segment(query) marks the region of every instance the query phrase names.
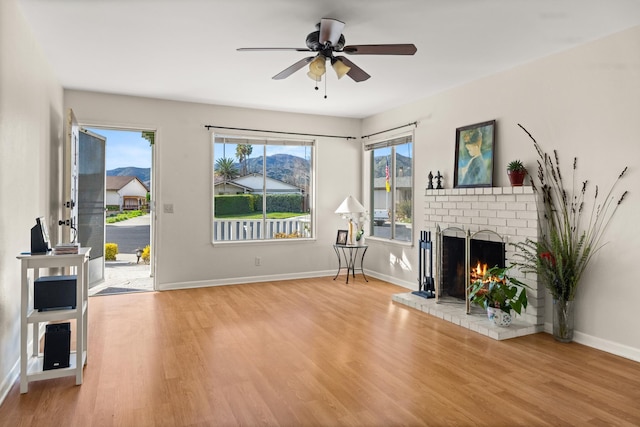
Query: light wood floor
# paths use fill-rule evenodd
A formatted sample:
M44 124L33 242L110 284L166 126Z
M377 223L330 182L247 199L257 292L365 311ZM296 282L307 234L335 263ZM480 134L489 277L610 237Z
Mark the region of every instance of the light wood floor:
M255 426L260 425L307 426L482 425L499 426L522 425L640 425L640 364L574 343L560 344L545 333L499 342L390 301L392 294L407 290L373 279L367 284L359 278L352 284L323 278L152 293L91 297L89 355L83 385L75 386L73 377L30 383L28 394L20 395L17 381L0 409L0 426Z

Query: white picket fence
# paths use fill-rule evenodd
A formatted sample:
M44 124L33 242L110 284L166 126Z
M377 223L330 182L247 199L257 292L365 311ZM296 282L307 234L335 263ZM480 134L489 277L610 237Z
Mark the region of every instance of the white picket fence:
M307 215L285 219L268 219L263 221L262 219L246 220L214 220L214 241L231 241L252 240L275 239L277 234L282 233L289 235L293 233L297 233L302 237L311 237L310 228L310 217Z

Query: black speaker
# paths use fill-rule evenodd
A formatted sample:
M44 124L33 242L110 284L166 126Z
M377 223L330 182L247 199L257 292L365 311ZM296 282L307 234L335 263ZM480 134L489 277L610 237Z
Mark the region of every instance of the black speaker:
M53 369L66 368L70 366L70 343L71 337L70 322L54 324L46 324L46 329L44 343L44 359L43 370L49 370Z
M61 275L59 276L44 276L39 278L34 281L34 309L40 311L57 309L76 308L76 291L77 275Z
M40 218L36 218L36 225L31 228L31 254L45 254L51 250L49 240L47 227L43 217L38 217Z

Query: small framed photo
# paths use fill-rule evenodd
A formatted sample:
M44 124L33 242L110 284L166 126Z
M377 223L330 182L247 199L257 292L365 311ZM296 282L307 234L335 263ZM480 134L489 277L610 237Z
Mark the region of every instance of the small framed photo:
M338 245L345 245L347 244L348 234L348 230L338 230L337 234L336 243Z
M493 164L495 145L495 129L496 121L494 120L462 127L456 129L456 145L454 179L454 188L471 187L491 187L493 184Z

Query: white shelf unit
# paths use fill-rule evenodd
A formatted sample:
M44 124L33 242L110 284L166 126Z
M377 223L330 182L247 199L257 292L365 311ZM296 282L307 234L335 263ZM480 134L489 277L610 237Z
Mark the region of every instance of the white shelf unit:
M29 381L49 379L67 376L75 376L77 386L83 383L83 369L87 362L88 322L88 262L91 248L79 248L78 254L61 255L45 254L39 255L21 254L17 257L21 262L21 348L20 393L27 393ZM77 304L75 309L64 309L39 312L33 308L32 287L36 279L40 277L40 269L46 268L68 268L77 276L76 287L76 300ZM75 320L76 350L70 354L70 367L43 371L43 355L40 351L40 324L71 319ZM32 324L32 351L29 353L28 336L28 325Z

